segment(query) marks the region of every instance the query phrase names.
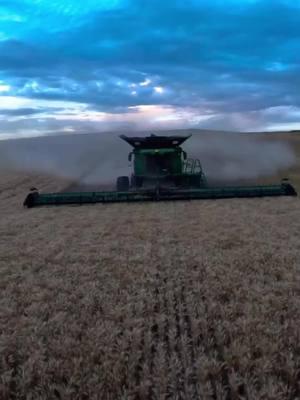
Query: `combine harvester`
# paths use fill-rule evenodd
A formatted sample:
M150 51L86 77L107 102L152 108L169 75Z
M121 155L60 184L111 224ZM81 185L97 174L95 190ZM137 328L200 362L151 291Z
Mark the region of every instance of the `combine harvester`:
M190 136L160 136L152 135L148 137L129 137L122 135L122 139L132 146L133 150L129 155L128 160L133 162L134 168L130 179L126 176L117 178L116 191L40 193L34 187L24 201L24 206L31 208L36 206L51 205L79 204L98 203L173 200L240 198L275 196L297 196L296 190L287 180L283 180L281 184L275 185L245 186L209 186L199 159L189 159L181 146Z

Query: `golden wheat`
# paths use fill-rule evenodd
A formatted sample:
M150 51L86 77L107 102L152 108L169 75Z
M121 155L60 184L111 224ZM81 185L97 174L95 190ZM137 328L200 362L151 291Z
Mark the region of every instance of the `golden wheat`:
M300 228L300 201L291 198L180 202L169 203L98 205L94 206L23 209L21 203L28 187L32 183L57 189L60 183L47 177L33 177L4 172L1 176L0 203L0 276L1 302L0 307L1 399L264 399L297 399L300 395Z

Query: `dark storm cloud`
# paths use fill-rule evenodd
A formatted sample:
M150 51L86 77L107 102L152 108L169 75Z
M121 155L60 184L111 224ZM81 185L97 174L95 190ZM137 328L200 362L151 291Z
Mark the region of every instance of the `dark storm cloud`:
M235 0L210 2L198 0L177 0L151 1L133 0L124 7L100 9L96 6L83 16L70 6L72 2L62 0L59 4L66 21L57 20L52 7L47 15L46 0L42 0L45 10L40 12L38 2L33 5L25 1L20 9L26 18L14 35L9 29L4 33L9 37L0 42L0 78L11 85L14 95L40 99L74 101L88 104L96 110L114 112L126 111L126 107L142 104L166 104L178 107L201 107L211 113L216 113L216 119L226 120L227 113L243 113L254 116L270 107L291 106L300 107L300 58L300 7L293 1L276 0L240 1ZM7 9L17 12L20 1L3 2ZM153 91L154 86L161 86L166 89L160 96ZM152 82L150 86L139 86L148 77ZM45 24L38 22L45 11Z

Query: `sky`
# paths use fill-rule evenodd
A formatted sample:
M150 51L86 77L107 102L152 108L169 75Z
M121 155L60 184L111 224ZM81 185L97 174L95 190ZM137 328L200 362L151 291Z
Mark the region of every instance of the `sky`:
M300 130L300 2L296 0L86 0L0 0L0 138L38 136L48 134L112 131L123 130L193 128L242 131L277 130Z

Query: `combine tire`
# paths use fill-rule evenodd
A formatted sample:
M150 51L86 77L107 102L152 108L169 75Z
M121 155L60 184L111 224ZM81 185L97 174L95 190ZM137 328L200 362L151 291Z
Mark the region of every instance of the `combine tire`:
M121 192L125 192L129 190L129 178L127 176L117 177L117 182L116 187L117 185L117 191Z
M136 175L132 175L131 178L131 187L136 188L141 188L143 184L143 178L135 176Z

